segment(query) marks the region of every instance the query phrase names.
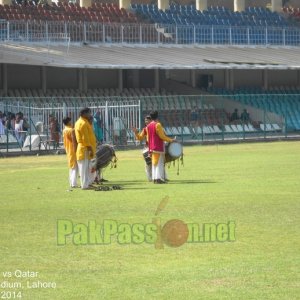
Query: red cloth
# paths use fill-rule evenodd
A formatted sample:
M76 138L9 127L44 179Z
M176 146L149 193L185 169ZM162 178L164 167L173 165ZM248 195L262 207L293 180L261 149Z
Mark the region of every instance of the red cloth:
M160 152L164 152L164 142L158 135L156 131L156 126L158 122L152 121L147 127L148 134L149 152L157 151Z

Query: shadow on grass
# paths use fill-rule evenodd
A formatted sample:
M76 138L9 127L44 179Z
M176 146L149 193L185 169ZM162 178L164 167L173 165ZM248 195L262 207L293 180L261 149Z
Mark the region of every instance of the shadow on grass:
M107 185L109 186L117 184L117 185L126 186L126 189L147 189L151 188L154 184L152 182L142 181L115 181L117 182L106 183L103 185ZM218 183L218 182L210 180L176 180L172 179L166 184L207 184ZM136 187L139 183L146 184L146 186L142 187ZM136 186L131 188L130 186Z
M125 181L121 180L111 181L107 182L107 184L112 183L118 182L124 184L130 184L141 183L145 183L149 182L145 179L146 180L123 180ZM104 184L106 184L105 182Z
M147 190L152 187L144 188L146 187L127 187L123 189L126 190Z
M115 185L128 186L133 185L137 185L146 183L146 184L149 182L145 181L112 181L102 184L105 185L110 186Z
M217 183L216 181L206 180L172 180L167 183L169 184L204 184Z
M145 186L141 186L140 182L134 181L112 181L99 185L96 186L98 187L108 187L113 188L113 186L120 186L123 191L123 189L128 190L146 190L150 188L151 188L153 183L149 183L149 185ZM142 181L140 181L143 183L146 183Z

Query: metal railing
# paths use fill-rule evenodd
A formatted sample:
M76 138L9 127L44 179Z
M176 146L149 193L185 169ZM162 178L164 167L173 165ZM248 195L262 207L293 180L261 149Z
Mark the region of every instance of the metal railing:
M8 151L12 148L23 151L32 150L50 150L47 146L47 142L52 141L51 135L51 117L55 116L58 126L57 132L62 143L63 118L67 116L71 117L73 124L78 119L80 110L85 107L90 107L93 114L99 112L102 126L103 136L103 141L107 143L111 143L115 145L124 146L130 142L135 143L134 136L131 130L131 126L140 127L141 115L140 104L139 100L129 99L126 101L108 101L108 97L90 99L82 98L70 98L64 97L61 101L57 98L2 98L0 101L0 110L6 114L6 120L12 114L16 114L22 112L29 125L27 132L22 132L21 137L19 132L9 129L5 129L0 136L0 149ZM58 145L53 145L54 148Z
M243 26L193 25L155 24L130 24L112 23L49 21L10 21L0 21L0 41L13 41L28 42L47 41L51 40L51 36L56 36L56 42L64 41L79 42L113 44L111 43L126 44L203 44L226 45L263 45L300 46L300 27L269 27L251 26L247 27Z
M131 127L142 128L141 118L153 110L159 110L159 118L163 125L167 135L172 136L183 142L215 142L226 141L230 142L240 140L259 140L289 138L300 138L300 94L226 94L217 95L178 95L126 97L104 97L86 98L66 97L44 98L0 98L0 111L17 113L21 111L30 123L30 127L27 132L27 136L22 135L22 141L28 146L23 148L13 131L6 131L0 135L0 148L5 151L11 151L10 147L22 151L35 150L38 145L47 150L47 144L40 143L31 148L38 134L36 123L42 122L44 129L40 140L49 140L51 133L49 129L50 115L55 115L60 125L60 134L62 130L62 118L69 115L74 122L78 117L80 108L88 106L94 112L99 110L103 124L105 142L124 146L136 143ZM232 116L237 108L237 117ZM27 137L35 136L31 139Z

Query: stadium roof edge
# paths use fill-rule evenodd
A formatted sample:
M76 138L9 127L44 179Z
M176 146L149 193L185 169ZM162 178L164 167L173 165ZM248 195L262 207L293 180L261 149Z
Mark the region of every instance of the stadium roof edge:
M0 45L0 63L61 67L68 68L118 69L276 69L280 70L289 69L300 70L300 47L288 47L234 46L204 45L148 45L130 45L126 44L120 45L111 44L107 45L92 45L72 44L68 47L60 44L53 44L49 47L44 44L20 43L6 43Z

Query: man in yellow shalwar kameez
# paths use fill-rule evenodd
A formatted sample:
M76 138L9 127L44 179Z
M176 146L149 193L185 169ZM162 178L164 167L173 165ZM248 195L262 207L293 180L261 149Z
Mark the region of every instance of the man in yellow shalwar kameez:
M94 134L90 125L91 111L89 108L85 108L80 111L80 118L76 121L75 126L75 131L76 139L78 144L76 154L81 183L81 189L90 189L89 184L90 186L90 167L89 169L90 159L95 155L94 151L93 138Z
M165 183L165 171L164 167L165 159L165 149L164 142L172 142L176 140L171 138L165 135L164 130L161 124L158 120L158 112L153 110L150 114L151 119L152 119L151 123L147 125L148 141L149 147L149 151L152 157L152 176L153 182L158 184Z
M63 119L63 123L65 126L63 132L63 140L64 146L67 156L68 163L69 169L69 183L71 188L77 187L78 168L77 164L76 155L76 151L77 145L74 128L73 127L71 123L71 118L67 117Z

